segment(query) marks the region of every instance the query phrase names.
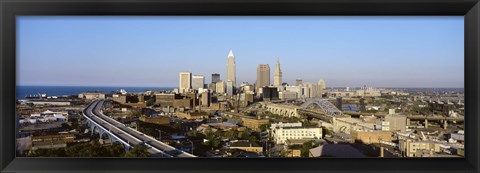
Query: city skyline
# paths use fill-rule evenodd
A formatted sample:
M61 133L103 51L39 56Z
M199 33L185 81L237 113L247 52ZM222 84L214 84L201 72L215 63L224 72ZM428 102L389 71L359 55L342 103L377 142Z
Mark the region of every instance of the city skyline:
M463 88L463 18L449 17L262 17L258 18L248 17L65 17L27 17L23 16L18 18L19 26L19 34L17 66L17 85L118 86L178 86L178 72L188 72L204 76L206 81L211 81L211 74L218 73L223 81L227 81L226 67L228 51L232 49L235 54L234 63L237 85L243 82L255 83L256 69L259 64L268 64L272 67L276 67L277 57L281 62L282 81L293 85L296 79L301 79L305 82L317 83L321 79L325 80L328 87L360 87L365 85L379 87L406 87ZM165 36L179 28L186 36L181 37L181 32L171 37ZM365 39L363 34L375 34L378 38ZM138 24L140 29L136 30L125 24ZM102 37L95 40L85 36L90 34ZM325 34L332 34L334 29L344 29L329 37ZM274 70L270 70L270 84L274 78ZM208 46L201 44L202 40L206 42L212 41L212 45ZM88 41L101 41L93 45L87 45ZM351 26L360 27L360 30L348 30ZM196 34L201 32L207 33L208 38ZM72 36L68 35L76 32L84 37ZM299 33L294 30L304 29L305 33ZM220 33L211 33L215 27ZM138 43L134 40L144 40L146 43ZM112 33L105 32L116 26ZM91 29L82 33L78 33L85 28ZM250 43L248 39L262 43ZM139 31L149 31L140 35ZM241 39L241 34L249 38ZM375 31L366 31L361 29L370 29ZM161 36L148 35L154 33ZM381 24L391 24L386 27ZM244 31L238 26L244 26ZM240 40L246 43L236 43ZM349 51L340 50L342 47ZM151 39L145 36L156 37ZM161 31L151 32L156 29Z

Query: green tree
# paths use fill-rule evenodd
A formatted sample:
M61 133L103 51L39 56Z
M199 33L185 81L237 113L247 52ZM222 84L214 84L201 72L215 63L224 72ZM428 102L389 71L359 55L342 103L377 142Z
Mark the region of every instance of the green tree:
M147 101L146 104L147 102L147 106L153 106L155 103L155 98L154 97L150 97Z
M136 118L141 116L141 112L138 110L132 110L128 112L127 117L130 118Z
M268 124L264 124L260 125L259 129L262 131L266 131L271 125L270 121Z
M58 149L38 149L29 153L28 156L33 157L65 157L68 155L64 152L66 151L62 148Z
M313 149L313 141L310 141L303 143L301 149L301 156L304 157L309 157L309 151L312 147Z
M223 136L226 138L231 139L235 138L235 134L236 135L234 130L230 130L225 132L224 131Z
M71 118L70 120L71 124L71 128L74 129L78 129L79 127L79 123L77 118Z
M258 140L257 137L253 136L249 136L248 140L250 141L248 142L254 143Z
M126 157L150 157L150 155L147 151L147 148L145 146L141 145L136 145L138 146L135 146L123 156Z
M113 146L108 147L109 151L110 151L110 155L113 157L120 157L124 155L125 153L125 149L123 145L119 142L115 142L111 145Z
M244 140L248 140L250 137L250 133L247 131L243 131L242 133L241 131L240 138Z
M101 145L98 141L99 140L95 140L83 147L78 153L79 157L111 157L111 154L109 150L105 147Z
M67 123L65 122L61 124L61 128L63 129L70 130L73 128Z
M181 123L180 122L176 122L173 127L174 127L175 130L180 130L181 128Z

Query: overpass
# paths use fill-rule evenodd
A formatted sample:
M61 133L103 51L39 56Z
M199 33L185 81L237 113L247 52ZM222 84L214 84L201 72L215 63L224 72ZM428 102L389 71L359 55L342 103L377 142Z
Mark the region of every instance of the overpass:
M191 154L177 149L173 147L140 132L131 128L127 127L123 124L103 114L102 108L103 106L104 100L95 100L90 104L83 111L83 115L86 119L92 133L98 131L101 138L106 135L113 142L117 141L124 145L126 151L136 145L144 145L148 147L147 151L154 157L197 157Z
M437 116L433 116L415 115L409 115L405 116L409 119L414 120L420 120L437 121L441 121L439 120L446 121L464 122L464 117L453 117ZM368 113L350 112L345 112L343 113L348 115L355 116L359 116L361 115L366 116L370 116L372 115L376 117L384 117L388 114L386 113Z
M463 116L459 117L452 117L438 116L434 116L414 115L407 115L406 118L407 123L406 121L407 126L410 126L410 122L413 121L418 121L422 122L422 120L425 127L426 128L428 128L429 122L436 121L434 122L439 122L443 124L443 128L446 129L448 125L448 122L453 122L457 123L460 122L464 122L464 118ZM367 116L384 117L388 114L384 113L368 113L350 112L346 112L343 114L354 116L361 116L359 115Z

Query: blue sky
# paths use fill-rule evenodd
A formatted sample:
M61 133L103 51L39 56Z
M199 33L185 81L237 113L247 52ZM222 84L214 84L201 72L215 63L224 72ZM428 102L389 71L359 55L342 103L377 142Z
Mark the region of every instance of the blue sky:
M237 81L255 82L257 64L270 64L272 79L277 57L280 58L284 82L294 84L296 78L315 83L322 79L326 80L327 87L361 86L394 87L464 87L464 25L463 16L389 16L379 17L355 16L261 17L205 16L201 17L185 16L116 16L90 17L69 16L17 16L17 85L103 86L178 86L178 72L189 71L196 75L204 75L209 84L212 73L220 73L223 80L226 75L226 64L228 51L232 49L236 58Z

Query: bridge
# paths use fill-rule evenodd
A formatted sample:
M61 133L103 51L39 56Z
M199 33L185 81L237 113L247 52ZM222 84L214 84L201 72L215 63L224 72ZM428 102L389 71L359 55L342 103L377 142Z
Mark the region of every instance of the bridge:
M300 107L301 109L305 109L309 106L313 104L318 105L322 111L324 113L329 116L334 117L339 116L343 116L343 112L339 110L336 106L329 102L328 100L319 98L310 98L312 99L307 99Z
M191 154L175 148L140 132L134 129L127 127L123 124L103 114L102 108L103 106L104 100L96 100L89 104L83 111L83 117L87 118L87 123L93 133L98 131L100 138L108 137L112 143L115 142L121 142L127 151L134 146L139 145L144 145L148 148L147 151L154 157L197 157Z
M299 117L298 108L298 106L290 105L272 104L266 104L265 107L269 112L283 116L290 117Z

